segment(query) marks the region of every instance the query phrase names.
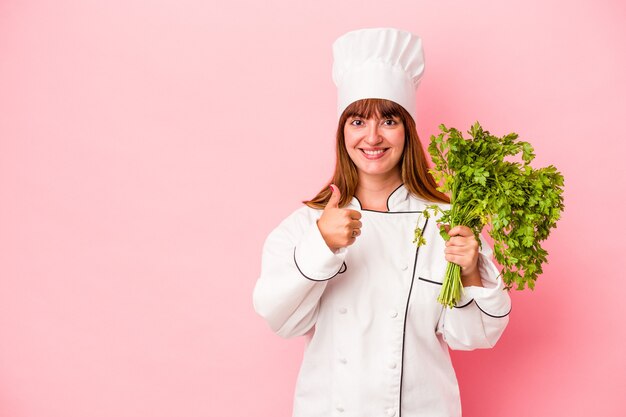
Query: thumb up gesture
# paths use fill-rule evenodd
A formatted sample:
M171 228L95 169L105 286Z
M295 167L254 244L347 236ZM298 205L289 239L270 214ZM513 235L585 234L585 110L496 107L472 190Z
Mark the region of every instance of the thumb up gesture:
M328 247L333 251L346 247L354 243L356 239L361 233L362 224L360 220L361 216L360 212L355 210L339 208L338 205L341 197L340 190L333 184L331 184L332 194L320 218L317 222L318 227Z

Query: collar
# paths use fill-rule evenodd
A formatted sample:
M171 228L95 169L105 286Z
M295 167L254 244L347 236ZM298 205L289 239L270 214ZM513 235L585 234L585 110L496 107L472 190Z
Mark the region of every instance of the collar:
M386 203L388 212L401 212L410 211L410 194L402 182L388 197ZM361 211L368 211L386 213L383 211L363 209L361 204L357 197L354 195L349 205L350 208Z

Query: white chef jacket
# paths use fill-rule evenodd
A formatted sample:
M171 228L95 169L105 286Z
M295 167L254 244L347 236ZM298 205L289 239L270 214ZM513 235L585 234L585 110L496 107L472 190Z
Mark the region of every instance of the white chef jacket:
M419 248L413 243L415 227L425 204L434 204L411 195L403 183L387 197L388 212L363 209L355 196L347 208L361 211L362 233L351 246L333 252L326 244L317 226L322 210L304 206L296 210L268 235L263 247L261 274L254 289L253 302L256 312L265 319L276 333L284 337L309 336L296 386L293 417L372 417L376 416L421 417L457 417L461 415L460 395L448 348L466 350L493 347L507 325L512 302L491 259L492 250L481 236L482 245L478 265L484 287L466 287L462 298L454 309L444 308L437 300L446 267L444 255L445 242L439 234L435 217L419 220L427 243Z

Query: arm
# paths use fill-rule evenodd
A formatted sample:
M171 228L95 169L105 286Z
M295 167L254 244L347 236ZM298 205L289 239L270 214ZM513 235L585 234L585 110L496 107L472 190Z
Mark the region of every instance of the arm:
M481 236L482 247L479 252L478 261L478 269L481 280L482 286L472 286L464 287L464 294L454 309L444 308L437 327L437 332L441 334L451 349L464 350L472 350L478 348L489 348L494 346L502 334L508 323L511 309L511 301L508 292L504 290L504 286L498 270L491 259L492 250L487 243Z
M261 273L253 292L253 304L256 312L266 320L274 332L283 337L292 337L304 334L310 330L316 322L319 306L319 301L330 279L334 278L345 269L344 261L347 249L343 248L333 252L326 244L317 225L316 219L303 208L295 212L270 233L263 246Z

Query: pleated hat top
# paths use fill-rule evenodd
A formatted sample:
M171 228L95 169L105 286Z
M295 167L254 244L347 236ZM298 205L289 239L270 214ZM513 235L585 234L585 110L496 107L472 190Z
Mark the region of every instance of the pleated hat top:
M392 28L368 28L348 32L333 42L333 59L332 78L338 90L338 117L352 103L360 99L373 98L387 99L402 105L415 120L416 100L416 91L424 71L424 58L421 38L410 32Z

